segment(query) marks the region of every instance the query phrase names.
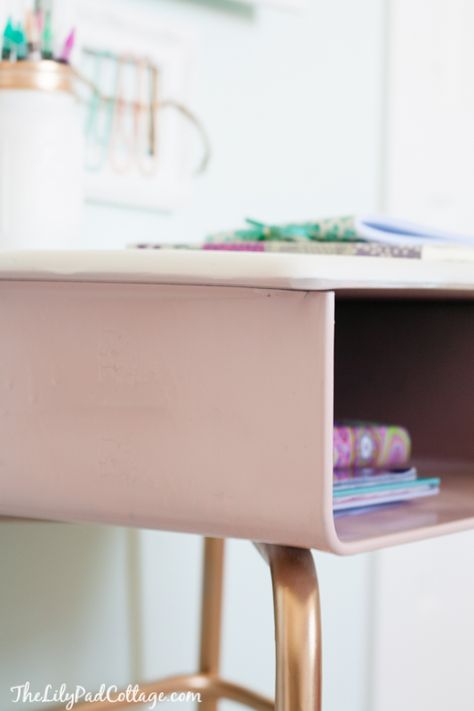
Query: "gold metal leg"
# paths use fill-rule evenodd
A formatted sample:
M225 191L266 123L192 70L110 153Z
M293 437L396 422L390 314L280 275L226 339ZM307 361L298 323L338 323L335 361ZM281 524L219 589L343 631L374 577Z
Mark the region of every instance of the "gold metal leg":
M276 703L265 697L250 690L222 679L219 675L224 561L224 540L207 538L204 543L204 563L200 663L199 673L176 676L146 684L140 684L140 688L148 697L151 693L193 691L201 693L202 702L199 706L200 711L216 711L219 699L228 699L259 711L321 711L321 645L319 589L312 555L308 550L264 544L255 544L269 565L272 577L275 618L276 656ZM78 704L75 711L102 711L127 708L135 704L130 701Z
M204 542L204 554L201 615L200 672L214 677L218 675L220 658L222 611L224 564L224 539L206 538ZM199 707L203 711L217 711L218 701L206 695Z
M321 711L321 634L319 589L312 553L307 550L273 545L257 544L257 547L269 565L272 577L275 621L276 653L276 694L275 711Z
M152 694L170 694L174 692L197 692L201 693L202 703L197 707L202 711L216 711L219 699L228 699L258 711L274 711L273 701L240 685L225 680L218 676L220 651L224 562L224 539L205 538L204 543L204 558L202 596L201 643L200 654L200 672L176 676L138 685L147 698ZM82 703L75 706L75 711L113 711L137 706L132 700L118 700L118 693L114 700L91 703Z

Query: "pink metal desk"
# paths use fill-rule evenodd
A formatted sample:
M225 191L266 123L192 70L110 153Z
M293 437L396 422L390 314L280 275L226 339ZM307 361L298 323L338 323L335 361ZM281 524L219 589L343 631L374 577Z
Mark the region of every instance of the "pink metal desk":
M280 711L320 709L319 601L311 548L347 554L474 527L474 441L471 435L474 407L474 262L434 250L428 260L186 252L3 253L0 257L0 326L3 338L0 362L0 511L1 515L65 521L89 521L199 533L208 538L206 545L201 662L200 673L157 683L155 689L202 689L205 711L215 710L218 697L236 698L257 709L272 709L272 702L219 678L218 667L223 549L222 537L242 537L257 543L273 575L277 648L276 708ZM442 472L441 496L356 516L334 518L332 511L332 431L334 415L404 422L413 433L418 467L422 473Z

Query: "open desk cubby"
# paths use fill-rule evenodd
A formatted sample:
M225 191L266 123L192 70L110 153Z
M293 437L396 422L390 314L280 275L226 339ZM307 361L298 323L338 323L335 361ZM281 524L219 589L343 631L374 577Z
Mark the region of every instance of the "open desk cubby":
M388 544L392 536L402 539L474 525L474 300L430 298L364 298L337 296L335 312L334 406L336 418L351 417L405 425L411 433L413 445L413 460L420 476L437 475L441 477L441 493L437 496L385 507L361 514L336 517L335 522L337 534L342 543L369 545L372 539Z

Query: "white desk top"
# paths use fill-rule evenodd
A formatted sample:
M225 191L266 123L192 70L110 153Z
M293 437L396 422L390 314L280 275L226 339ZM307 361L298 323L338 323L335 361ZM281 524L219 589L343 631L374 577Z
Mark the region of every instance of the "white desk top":
M376 291L441 292L474 297L474 250L450 250L437 247L427 250L423 259L329 256L324 255L194 251L190 250L142 250L126 249L118 251L46 251L0 252L0 279L95 281L237 286L307 290L340 290L369 292Z

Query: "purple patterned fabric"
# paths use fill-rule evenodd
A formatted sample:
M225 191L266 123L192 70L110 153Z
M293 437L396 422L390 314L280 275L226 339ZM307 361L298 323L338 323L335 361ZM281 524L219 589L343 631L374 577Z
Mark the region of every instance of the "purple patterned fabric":
M407 464L411 454L411 443L409 434L405 428L392 425L382 425L365 423L363 424L336 424L334 428L334 468L342 468L367 466L372 467L399 467Z

